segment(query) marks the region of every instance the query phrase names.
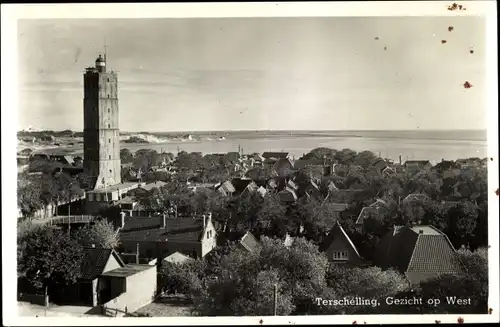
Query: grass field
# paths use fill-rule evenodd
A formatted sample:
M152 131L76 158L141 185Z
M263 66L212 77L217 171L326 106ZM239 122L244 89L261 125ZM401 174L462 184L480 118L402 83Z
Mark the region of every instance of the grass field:
M192 316L191 311L193 306L190 301L181 296L165 296L145 306L135 312L135 313L148 314L154 317L181 317Z

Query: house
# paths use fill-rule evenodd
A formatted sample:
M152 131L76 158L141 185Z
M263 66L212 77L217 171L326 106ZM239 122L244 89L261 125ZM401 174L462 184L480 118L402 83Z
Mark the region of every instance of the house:
M339 189L339 188L335 182L333 181L329 181L327 185L328 190L331 192L338 191Z
M421 170L429 170L433 167L429 160L407 160L404 164L405 169L409 172L417 172Z
M225 181L224 183L217 185L215 185L215 190L221 194L228 197L228 196L232 196L236 191L236 190L233 184L229 181Z
M333 168L331 165L327 165L323 160L317 159L298 159L293 162L294 167L295 171L303 171L311 174L323 176L330 176L333 172Z
M139 258L148 259L159 258L158 262L162 262L162 259L176 252L180 252L188 255L194 258L200 258L204 256L215 248L216 244L217 233L212 222L211 214L203 215L200 217L172 218L164 214L160 216L152 217L126 217L123 213L121 216L121 224L118 236L122 255L130 255L135 256L138 254Z
M323 199L323 196L318 185L313 181L309 181L309 182L304 189L304 192L307 197L311 198L311 197L316 199L319 200Z
M251 179L247 178L236 178L232 180L232 184L234 187L235 191L233 195L238 196L244 196L252 193L256 191L258 188L257 184Z
M442 174L447 171L450 171L456 168L458 168L458 166L455 162L450 160L446 160L442 159L441 162L437 163L433 168L433 169Z
M479 158L469 158L467 159L460 159L456 160L456 162L457 168L462 169L466 169L479 167L481 164L481 159Z
M388 166L385 160L381 159L377 160L372 164L372 166L377 172L382 173Z
M117 205L119 206L120 210L126 214L126 216L132 216L132 212L137 209L138 203L138 202L134 197L130 196L126 196L116 202Z
M164 262L180 264L185 263L193 262L195 259L192 258L179 252L176 252L168 256L164 259Z
M377 199L375 202L363 208L357 218L355 225L358 230L362 228L364 223L364 220L370 218L375 217L375 218L380 216L384 214L387 210L387 203L381 199Z
M429 279L437 277L442 274L454 274L461 273L456 261L456 251L447 236L442 232L432 226L418 225L412 226L396 226L384 236L375 249L374 260L374 264L384 269L393 268L404 274L411 284L416 284Z
M336 221L333 227L327 235L321 244L320 250L324 252L330 262L353 265L360 265L364 263L364 261L360 255L356 247L338 221Z
M246 251L253 254L257 254L261 251L262 247L260 243L251 232L250 233L249 231L244 234L242 238L238 241L237 246L238 249Z
M155 296L157 284L156 273L156 267L147 265L127 265L114 250L94 247L86 247L83 251L83 256L80 277L76 284L63 289L60 294L63 295L66 300L71 298L75 299L80 303L87 306L104 306L123 310L126 308L130 313L151 302Z
M386 176L391 176L395 174L396 173L396 169L392 167L388 166L386 167L382 170L382 174Z
M287 176L291 175L294 171L293 164L293 160L290 158L281 158L277 160L272 164L272 170L279 176Z
M298 198L296 194L295 190L289 187L286 187L285 189L279 192L278 191L278 196L281 202L288 203L292 203L296 202Z
M64 165L74 165L74 159L72 156L60 154L54 154L50 156L50 158L51 160L59 162Z
M262 186L259 186L258 190L257 188L257 191L261 196L263 198L265 197L268 191L267 190L267 189Z

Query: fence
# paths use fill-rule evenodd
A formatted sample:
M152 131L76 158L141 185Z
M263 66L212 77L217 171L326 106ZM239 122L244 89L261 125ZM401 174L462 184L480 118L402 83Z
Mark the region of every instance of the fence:
M95 218L94 216L86 215L80 215L78 216L63 216L57 217L52 219L52 223L55 224L62 224L81 223L87 223L92 222Z
M127 307L125 307L125 310L123 310L115 308L111 308L107 307L103 304L101 307L101 313L103 316L112 317L117 317L118 315L126 317L152 317L148 314L132 313L128 312Z

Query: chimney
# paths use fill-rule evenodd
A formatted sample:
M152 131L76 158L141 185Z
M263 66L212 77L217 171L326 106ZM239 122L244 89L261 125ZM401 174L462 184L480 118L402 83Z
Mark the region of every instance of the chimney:
M204 215L202 215L203 221L203 228L207 227L206 226L206 216Z
M123 228L125 224L125 216L126 216L125 212L121 211L120 213L121 221L121 228Z
M162 228L165 229L167 228L167 216L165 212L162 215Z
M401 166L402 162L402 157L400 154L399 159L399 163Z

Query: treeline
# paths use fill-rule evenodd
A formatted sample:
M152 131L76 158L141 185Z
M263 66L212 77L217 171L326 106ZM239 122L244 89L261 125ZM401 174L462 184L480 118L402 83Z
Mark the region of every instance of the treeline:
M330 263L323 253L319 252L318 247L303 238L295 239L291 246L285 246L281 240L264 237L261 241L262 251L251 253L233 246L222 247L208 254L206 258L181 264L165 263L160 271L159 286L161 291L182 293L188 296L194 303L193 314L204 316L252 316L273 315L274 307L274 287L277 286L277 305L276 310L278 315L360 314L424 314L453 313L466 314L487 312L488 277L487 254L485 250L473 252L466 250L460 251L457 260L465 272L462 276L444 275L436 279L421 283L419 286L410 286L402 275L393 270L382 271L379 267L356 268ZM422 305L391 306L386 302L389 297L400 298L422 297ZM369 301L363 305L323 305L323 300L357 299ZM446 297L471 298L470 306L461 306L446 304ZM428 305L427 300L432 298L442 300L439 306Z

